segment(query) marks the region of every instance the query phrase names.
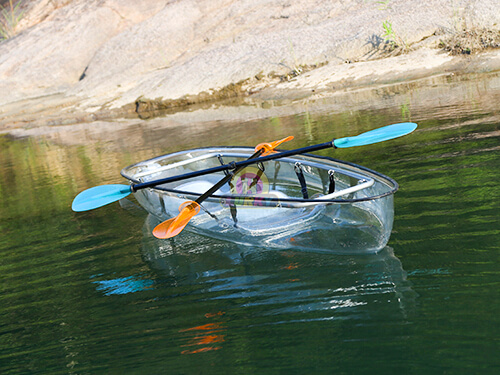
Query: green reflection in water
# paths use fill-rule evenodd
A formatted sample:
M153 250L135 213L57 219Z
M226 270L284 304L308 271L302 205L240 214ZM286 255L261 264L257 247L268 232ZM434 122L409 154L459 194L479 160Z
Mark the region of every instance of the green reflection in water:
M167 118L133 123L100 132L90 126L81 131L71 128L28 138L0 137L0 373L372 373L493 373L498 365L495 347L498 336L498 237L499 115L492 103L498 103L500 93L482 81L450 81L450 87L436 87L437 93L462 87L464 93L446 101L447 96L435 95L430 106L426 94L416 89L397 94L382 90L376 108L351 108L342 112L321 110L312 102L297 114L235 122L206 122L201 125L171 124ZM129 202L118 203L79 215L70 211L71 200L80 190L100 184L122 182L118 171L126 165L166 152L211 145L251 145L293 134L297 139L286 148L299 147L359 133L388 124L409 120L419 123L419 131L405 138L367 147L326 151L322 154L362 164L395 178L402 186L395 199L396 217L390 248L377 255L353 257L246 248L187 233L173 241L157 241L149 235L154 222ZM392 99L396 105L380 105Z

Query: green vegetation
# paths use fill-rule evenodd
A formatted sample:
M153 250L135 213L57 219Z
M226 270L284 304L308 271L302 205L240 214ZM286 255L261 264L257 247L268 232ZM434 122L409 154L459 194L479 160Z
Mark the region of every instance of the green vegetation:
M0 5L0 42L8 39L15 35L15 30L24 13L20 8L22 1L13 2L13 0L9 0L7 6Z
M395 39L395 34L392 27L392 23L387 20L383 22L384 35L383 33L382 37L383 36L386 43L388 43L394 48L396 44Z
M483 28L476 28L474 27L469 29L465 28L453 33L440 41L439 47L449 52L453 55L470 54L476 53L488 49L500 48L500 31L496 30L491 30Z
M388 52L397 52L397 54L408 52L409 48L407 44L401 36L395 32L391 22L389 20L385 20L382 25L384 32L382 36L384 38L385 46L388 46Z
M292 73L296 76L300 75L302 72L302 68L299 66L298 61L296 57L294 49L293 44L290 39L288 41L290 46L291 54L293 58L294 62Z
M405 40L401 36L400 34L396 32L390 20L386 19L382 24L383 33L382 37L384 41L382 48L383 51L392 55L397 55L409 52L409 47ZM378 9L383 11L391 9L391 0L381 0L376 2L378 5Z
M382 0L380 1L376 1L377 4L379 4L379 10L384 10L389 8L390 7L389 2L390 4L391 0Z
M467 55L477 53L489 49L500 48L500 30L489 29L476 24L467 14L464 9L455 8L451 21L452 25L450 30L448 30L440 40L439 47L453 55Z

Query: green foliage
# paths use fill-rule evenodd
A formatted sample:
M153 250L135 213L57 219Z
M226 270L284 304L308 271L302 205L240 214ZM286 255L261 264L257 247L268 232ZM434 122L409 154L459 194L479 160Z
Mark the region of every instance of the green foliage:
M382 25L384 32L381 36L384 38L385 44L389 46L389 52L398 51L396 52L403 53L408 52L408 45L400 35L396 33L391 22L389 20L385 20Z
M453 55L470 54L482 51L488 49L495 49L500 48L500 31L481 28L464 28L464 29L453 33L440 41L439 47Z
M24 12L20 8L22 1L13 2L13 0L9 0L9 4L5 7L0 5L0 42L4 40L8 39L15 35L15 31L16 27L23 16Z
M383 37L385 42L390 44L393 47L397 46L395 40L396 36L393 29L392 24L389 20L385 20L382 25L384 30L384 32Z
M392 24L388 18L382 24L383 32L382 36L384 40L384 44L383 49L386 52L399 54L408 52L409 50L408 44L405 41L395 30ZM378 9L383 11L388 10L392 8L391 3L392 0L380 0L375 3L379 5Z
M389 8L390 7L389 2L390 4L391 0L382 0L380 1L376 1L377 4L379 4L379 10L384 10Z

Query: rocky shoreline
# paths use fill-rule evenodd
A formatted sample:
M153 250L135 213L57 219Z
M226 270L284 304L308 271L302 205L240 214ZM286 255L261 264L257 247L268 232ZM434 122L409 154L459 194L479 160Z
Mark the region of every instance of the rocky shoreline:
M330 1L312 0L283 1L255 0L185 0L169 1L147 0L25 0L22 19L16 27L16 35L0 44L0 132L14 128L76 123L122 117L152 117L159 111L180 112L201 104L219 103L237 98L258 101L290 101L383 85L388 85L442 75L496 71L500 68L500 18L496 0L449 1L423 0L417 3L410 0L375 1L363 0ZM453 41L463 30L487 30L491 37L483 52L464 45L468 40ZM459 56L450 54L457 45L461 47ZM453 46L442 46L445 40L452 40Z

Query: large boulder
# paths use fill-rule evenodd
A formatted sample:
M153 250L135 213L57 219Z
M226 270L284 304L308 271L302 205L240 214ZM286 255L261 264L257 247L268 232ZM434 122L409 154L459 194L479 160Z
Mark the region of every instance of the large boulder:
M481 0L446 2L439 0L395 0L389 1L345 0L302 0L286 1L264 0L180 0L176 1L144 0L39 0L30 2L18 27L18 35L0 44L0 105L37 97L55 94L86 111L100 109L104 106L115 108L134 103L140 98L170 100L203 93L205 99L227 86L256 77L282 77L327 64L331 67L346 62L363 61L381 57L381 47L391 38L406 46L412 46L440 32L453 33L464 25L498 28L500 24L497 0ZM392 34L384 36L383 23L392 27Z

